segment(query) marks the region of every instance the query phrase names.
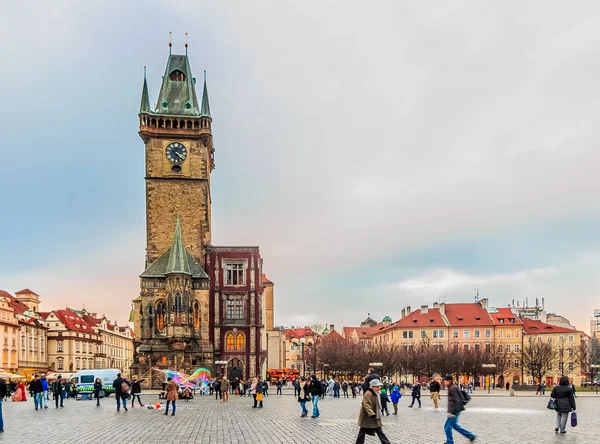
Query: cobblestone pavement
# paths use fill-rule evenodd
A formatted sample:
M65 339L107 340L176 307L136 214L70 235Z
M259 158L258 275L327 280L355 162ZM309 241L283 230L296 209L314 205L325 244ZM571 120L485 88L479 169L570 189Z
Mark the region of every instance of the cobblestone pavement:
M95 407L95 402L66 400L64 409L55 409L51 400L49 410L35 411L32 401L19 403L3 402L5 433L0 436L0 443L123 443L228 443L237 444L260 443L268 444L285 443L338 444L354 442L358 431L357 420L361 398L323 400L319 402L321 419L301 418L299 405L291 395L277 397L271 394L265 401L263 409L251 409L251 398L232 396L226 404L209 397L199 397L187 403L178 400L177 416L164 416L162 411L134 408L127 411L116 412L114 396L103 400L101 407ZM568 427L568 433L562 437L554 434L555 413L545 409L547 397L482 397L474 397L465 413L461 414L460 423L478 436L477 442L491 444L510 442L521 444L556 443L597 443L600 430L600 396L582 396L577 399L579 426L575 428ZM446 440L442 429L445 419L446 399L443 394L439 410L433 410L430 398L423 397L423 409L409 409L406 395L401 400L398 415L383 418L384 431L392 443L441 444ZM143 394L143 401L148 404L157 400L155 394ZM465 438L455 436L455 443L467 443ZM380 442L374 437L367 437L367 443Z

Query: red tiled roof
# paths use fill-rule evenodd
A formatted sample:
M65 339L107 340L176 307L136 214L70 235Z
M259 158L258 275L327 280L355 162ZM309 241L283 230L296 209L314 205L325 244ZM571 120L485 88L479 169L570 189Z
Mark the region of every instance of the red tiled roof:
M522 323L518 316L515 315L510 308L503 307L505 308L497 308L498 313L489 313L495 325L510 325L512 324L517 325L521 325ZM503 323L501 319L505 321Z
M581 333L580 331L545 323L541 321L527 318L522 318L523 325L523 329L526 334L545 334L568 333Z
M332 330L331 332L323 337L323 341L346 341L346 339L339 334L336 330Z
M455 327L462 326L492 326L493 322L487 311L478 303L456 303L452 304L445 304L445 316L451 326Z
M83 332L88 333L94 333L92 327L85 322L79 315L71 311L67 310L59 310L52 312L57 316L61 323L63 323L67 329L75 331Z
M268 284L273 284L273 282L268 279L266 275L267 274L262 274L262 282Z
M39 312L37 313L43 320L47 320L46 319L50 314L50 312Z
M294 329L284 329L283 332L286 337L287 340L290 340L294 338L299 338L309 336L313 336L316 334L309 328L298 328Z
M443 318L438 308L428 308L427 313L422 313L421 309L417 309L395 323L389 326L388 328L393 326L397 328L424 327L446 327L446 323Z
M38 296L40 296L39 295L27 288L16 292L15 294L32 294Z
M94 327L100 324L101 323L101 319L98 319L92 316L88 315L83 315L82 317L85 322L92 327Z
M22 302L17 299L9 293L5 291L1 290L0 291L0 296L2 296L6 298L9 305L15 312L19 314L23 314L24 312L29 310L29 307Z
M372 335L376 330L377 326L372 327L343 327L343 331L345 339L350 339L352 336L352 334L355 330L357 336L359 340L362 339L370 339Z

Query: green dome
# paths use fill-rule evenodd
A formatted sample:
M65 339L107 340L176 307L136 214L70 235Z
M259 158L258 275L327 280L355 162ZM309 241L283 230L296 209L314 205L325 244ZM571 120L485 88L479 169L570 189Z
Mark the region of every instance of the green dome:
M388 316L386 316L384 317L382 322L390 322L393 320Z
M326 326L322 333L324 335L326 335L330 333L330 331L327 326Z

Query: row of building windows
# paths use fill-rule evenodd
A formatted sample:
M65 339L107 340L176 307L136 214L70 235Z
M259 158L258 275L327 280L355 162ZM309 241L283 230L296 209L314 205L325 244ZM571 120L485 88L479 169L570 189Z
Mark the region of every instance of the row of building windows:
M226 334L226 351L245 350L245 339L243 334L239 332L235 338L233 333Z

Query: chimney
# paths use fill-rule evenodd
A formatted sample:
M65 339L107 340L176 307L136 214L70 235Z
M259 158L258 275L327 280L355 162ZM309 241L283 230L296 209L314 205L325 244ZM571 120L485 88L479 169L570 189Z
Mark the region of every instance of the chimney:
M412 313L411 308L410 306L407 306L407 313L406 311L407 315L408 315Z
M335 324L330 324L329 329L330 327L330 332L331 332L335 330L334 325Z
M428 305L422 305L421 308L421 314L423 315L428 313Z
M433 304L433 308L435 309L439 308L439 304L438 302L434 302Z
M486 310L487 310L488 306L488 299L486 298L481 298L479 302L482 308Z
M439 311L441 315L445 315L445 303L441 303L440 305L439 303Z
M406 309L403 308L401 312L401 318L404 318L406 314Z

